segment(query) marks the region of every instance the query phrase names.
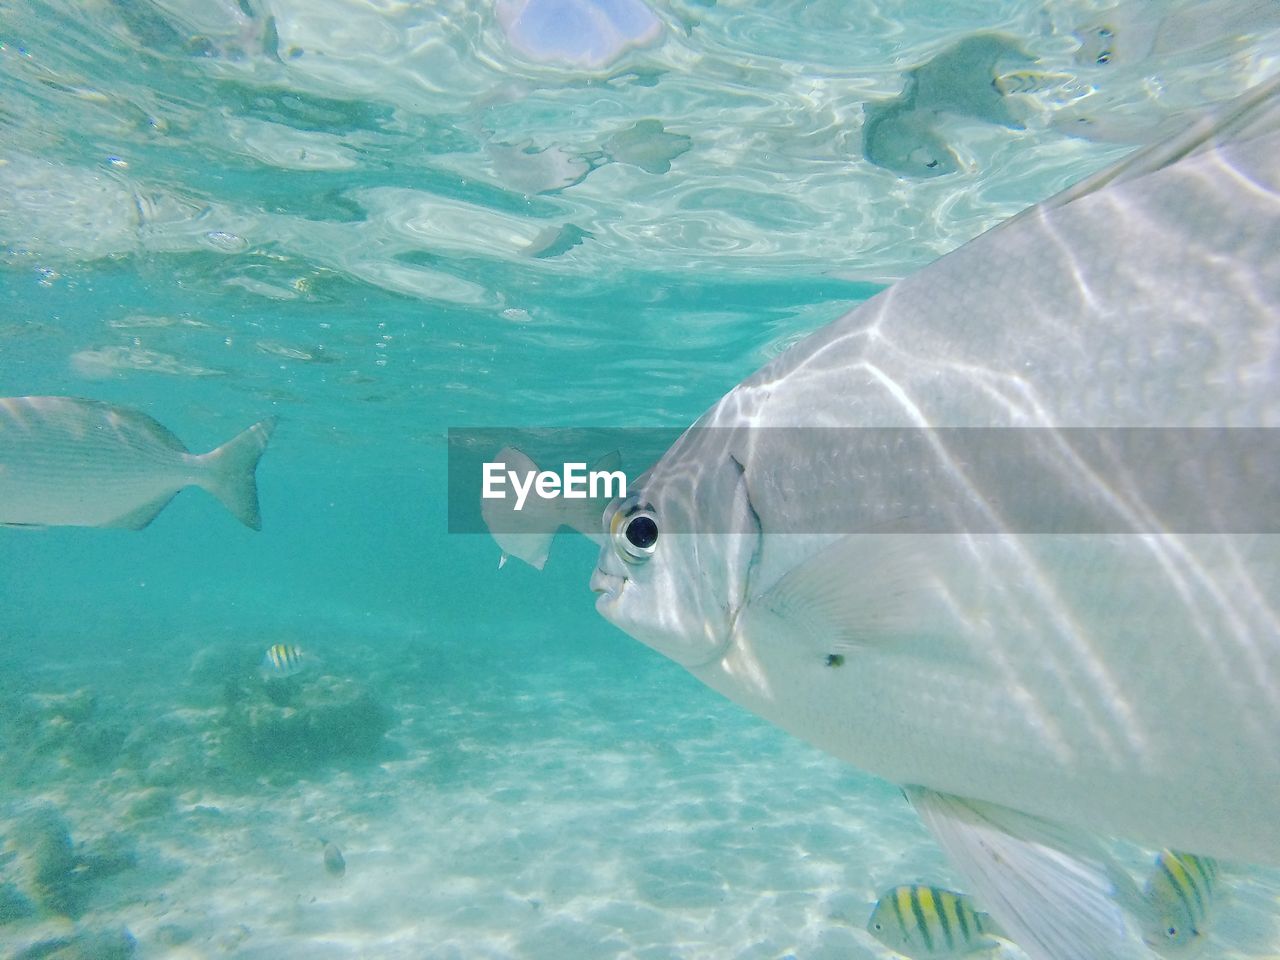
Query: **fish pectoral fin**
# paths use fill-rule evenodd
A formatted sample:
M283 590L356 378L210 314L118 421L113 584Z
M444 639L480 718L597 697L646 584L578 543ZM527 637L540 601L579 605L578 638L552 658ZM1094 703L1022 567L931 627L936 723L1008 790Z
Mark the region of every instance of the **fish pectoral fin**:
M923 822L970 884L975 901L995 918L1000 928L986 931L1013 941L1033 960L1149 960L1150 955L1129 918L1143 909L1141 894L1132 880L1096 842L1067 828L1003 807L944 794L918 787L907 787L907 795Z
M176 491L166 493L143 505L130 512L126 513L103 525L103 527L136 530L140 530L148 526L176 495Z
M783 620L798 625L824 653L851 651L894 639L922 635L928 630L933 585L919 573L924 568L922 535L853 534L838 539L791 570L753 602Z

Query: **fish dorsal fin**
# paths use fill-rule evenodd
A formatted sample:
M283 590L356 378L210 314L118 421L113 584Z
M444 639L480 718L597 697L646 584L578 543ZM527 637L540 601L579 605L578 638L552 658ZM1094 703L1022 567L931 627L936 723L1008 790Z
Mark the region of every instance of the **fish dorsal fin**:
M539 570L545 566L556 530L560 524L558 502L531 498L524 513L514 512L513 501L509 499L481 499L481 513L489 532L502 551L499 567L505 566L506 559L512 555ZM504 447L493 460L524 473L537 472L538 467L525 453L513 447Z
M481 499L481 513L489 532L502 551L499 568L504 566L508 557L513 556L540 570L545 566L556 531L565 525L603 544L602 515L611 498L599 497L543 499L530 495L521 511L515 512L512 499ZM539 472L537 464L523 452L513 447L504 447L494 459L522 475ZM621 455L615 451L602 457L588 468L588 472L621 470Z
M983 935L998 937L1005 939L1011 939L997 920L988 913L984 911L979 911L975 913L979 931Z
M563 524L603 545L602 516L613 497L588 497L584 499L566 500L562 501L563 508L562 517ZM600 472L622 472L622 462L620 453L615 450L605 455L589 466L588 474Z
M1128 913L1142 910L1142 895L1129 877L1094 840L1065 828L1009 809L910 786L906 791L915 810L971 886L975 900L999 922L999 935L1012 940L1033 960L1149 960L1150 954L1130 925Z
M928 627L930 581L922 576L924 535L855 534L841 537L788 572L752 603L807 632L816 646L827 652L850 651L889 640L922 634Z
M1193 122L1179 134L1138 150L1124 159L1092 175L1002 223L995 229L1002 230L1012 223L1063 206L1106 187L1141 177L1169 166L1186 157L1221 143L1232 142L1280 129L1280 78L1275 78L1249 90L1234 100Z
M109 423L178 453L189 453L188 447L173 432L145 412L94 401L79 401L93 404L100 410L103 417Z

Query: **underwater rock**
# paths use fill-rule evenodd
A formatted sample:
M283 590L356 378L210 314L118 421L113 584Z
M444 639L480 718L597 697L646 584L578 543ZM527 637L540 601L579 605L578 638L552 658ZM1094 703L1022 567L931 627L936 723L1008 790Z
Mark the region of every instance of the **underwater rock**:
M112 876L137 865L137 858L131 843L124 837L118 834L111 834L94 841L82 842L77 849L75 869L84 882L91 883Z
M127 960L134 956L136 941L128 930L123 928L118 931L79 934L71 937L60 937L35 943L14 955L12 960Z
M67 753L69 758L75 765L85 767L100 767L106 765L117 757L126 739L126 730L113 724L88 723L77 726L70 734Z
M160 926L155 931L153 939L160 945L170 947L181 945L191 940L194 934L189 928L176 924L168 923Z
M301 770L337 761L366 758L376 755L393 718L367 687L353 680L325 675L303 681L294 680L264 684L244 700L226 707L221 759L231 768L247 773L264 773Z
M224 952L230 953L236 950L251 934L250 928L242 922L219 936L216 941L218 948Z
M27 815L14 830L13 845L18 853L27 895L43 911L76 919L82 915L93 883L136 865L136 857L127 841L116 835L81 844L78 848L73 844L66 821L54 807L44 804Z
M125 739L125 729L102 718L98 695L91 690L83 688L67 693L31 693L0 708L0 724L3 734L0 744L10 755L7 759L16 769L23 770L61 763L76 767L99 767L116 758Z
M36 909L34 903L12 884L5 883L0 885L0 925L28 917L34 914Z
M172 791L155 787L150 787L140 792L129 805L125 815L129 820L134 821L144 820L162 816L171 812L175 805L175 796Z
M67 824L55 808L45 805L36 809L18 824L13 843L20 853L23 870L31 896L43 910L75 919L82 914L87 891L75 869L77 862Z
M187 676L190 682L201 685L215 685L248 676L256 666L260 651L242 644L222 643L202 647L192 656Z
M89 688L82 688L68 693L32 693L30 699L39 710L51 721L64 721L71 724L78 724L90 719L98 708L98 696Z
M200 723L214 712L210 709L204 716L191 712L176 711L138 725L131 731L121 749L122 766L139 772L138 779L143 787L162 788L195 782L201 775L204 750L199 741L204 731Z
M191 782L198 772L192 763L182 758L166 756L153 759L141 772L141 780L148 788L159 788L172 787Z

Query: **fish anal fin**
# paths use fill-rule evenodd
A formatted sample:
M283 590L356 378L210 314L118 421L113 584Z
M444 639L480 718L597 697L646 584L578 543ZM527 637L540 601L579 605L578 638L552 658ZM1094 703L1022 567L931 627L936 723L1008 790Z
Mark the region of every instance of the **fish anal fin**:
M1129 916L1142 909L1142 896L1127 873L1092 839L1061 826L1002 807L909 786L907 793L910 801L957 869L967 878L976 902L991 915L999 926L988 931L1014 941L1033 960L1151 960Z
M148 526L176 495L178 491L171 491L163 494L135 509L119 516L102 526L109 528L140 530Z
M922 573L925 535L854 534L840 538L793 568L755 601L776 617L798 625L811 636L815 645L826 652L850 651L896 639L923 634L928 628L933 585Z

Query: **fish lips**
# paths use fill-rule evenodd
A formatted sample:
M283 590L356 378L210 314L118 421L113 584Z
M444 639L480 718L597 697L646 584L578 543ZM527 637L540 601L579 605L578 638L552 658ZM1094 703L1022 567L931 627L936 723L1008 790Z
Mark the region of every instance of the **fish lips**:
M603 614L617 602L627 582L627 578L608 573L597 567L590 578L589 585L592 592L597 594L596 609Z

